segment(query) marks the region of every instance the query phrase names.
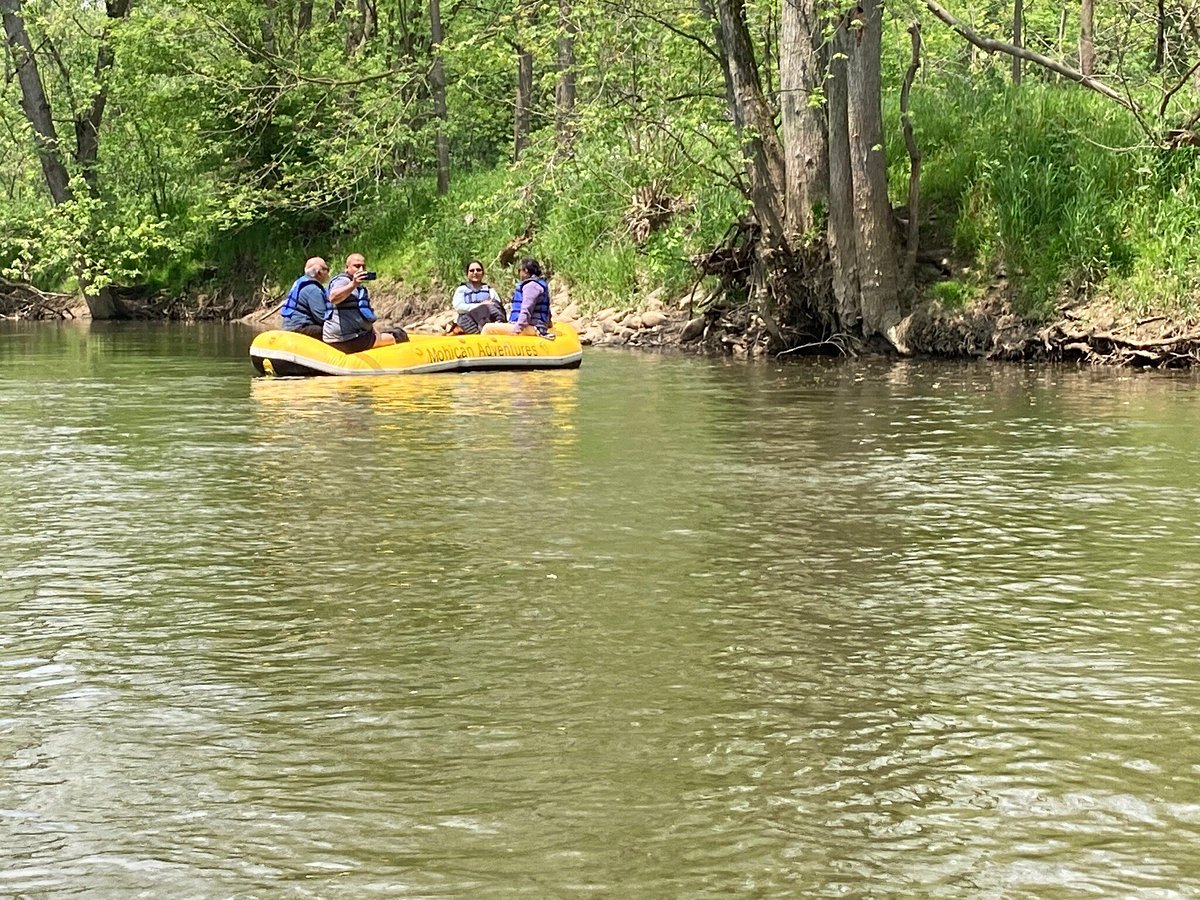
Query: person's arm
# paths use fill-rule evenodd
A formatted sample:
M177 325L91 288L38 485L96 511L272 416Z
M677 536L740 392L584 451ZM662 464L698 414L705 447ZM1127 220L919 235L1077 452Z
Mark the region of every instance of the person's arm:
M541 285L533 281L529 281L522 288L522 296L521 307L513 327L513 334L519 334L528 325L533 307L543 292Z
M361 270L353 276L343 273L336 276L331 280L329 288L329 300L332 305L337 305L347 299L358 286L364 274Z
M468 302L466 298L468 288L464 285L460 285L455 291L452 301L452 304L455 311L461 313L466 313L475 305Z

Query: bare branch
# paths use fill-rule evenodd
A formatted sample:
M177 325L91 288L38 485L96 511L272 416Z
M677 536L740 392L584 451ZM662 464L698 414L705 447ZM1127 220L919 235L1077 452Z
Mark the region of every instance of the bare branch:
M973 45L989 53L1002 52L1032 62L1096 92L1133 112L1140 112L1142 107L1134 101L1122 95L1093 77L1086 75L1059 62L1024 48L1017 47L1009 43L980 35L964 23L957 19L933 0L924 0L926 6L933 15Z

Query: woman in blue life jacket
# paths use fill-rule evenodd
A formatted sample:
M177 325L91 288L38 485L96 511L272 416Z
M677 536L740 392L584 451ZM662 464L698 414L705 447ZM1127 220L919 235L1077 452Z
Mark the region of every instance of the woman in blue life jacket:
M403 329L375 332L373 324L377 317L370 305L369 292L363 283L367 278L365 257L357 252L347 256L345 271L333 277L328 284L329 307L324 322L322 337L325 342L344 353L354 353L407 341L409 336Z
M318 339L322 338L323 325L328 306L328 298L324 286L329 274L329 266L322 258L314 257L306 261L303 275L294 282L289 291L280 312L284 330L298 332Z
M452 299L452 306L458 314L452 330L453 334L478 334L485 325L494 322L503 322L505 318L504 309L496 292L491 286L484 282L484 268L480 260L471 260L466 266L466 281L457 287Z
M482 330L484 334L497 334L539 336L546 336L552 323L549 289L539 264L534 258L526 258L521 261L518 271L518 284L513 296L508 322L485 325Z

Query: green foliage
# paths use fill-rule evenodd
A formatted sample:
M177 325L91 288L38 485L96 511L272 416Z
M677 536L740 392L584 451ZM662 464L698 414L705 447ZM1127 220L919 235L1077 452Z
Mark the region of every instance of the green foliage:
M1018 289L1019 308L1032 315L1049 315L1062 295L1092 294L1127 277L1136 270L1138 257L1151 249L1130 227L1140 214L1139 207L1153 196L1155 206L1172 193L1147 183L1145 175L1155 170L1139 165L1149 151L1140 148L1118 153L1119 148L1138 147L1139 136L1131 119L1111 103L1071 86L1037 84L1001 91L926 90L914 96L914 124L923 153L923 203L937 218L949 222L955 250L986 267L1005 270ZM893 185L903 184L908 159L893 151Z
M416 286L441 289L460 280L466 259L483 258L497 287L507 291L512 277L491 265L502 248L532 226L533 240L523 249L564 280L584 308L638 302L652 292L683 293L695 278L688 257L714 247L747 207L735 186L745 164L729 117L719 56L701 7L648 0L617 7L585 0L573 4L578 94L570 153L558 146L553 119L559 25L551 5L532 17L524 6L487 4L445 7L445 40L433 48L426 5L410 0L372 6L375 31L365 34L359 4L317 1L310 25L302 25L298 0L199 0L185 4L139 0L127 21L107 22L103 5L31 0L22 7L42 65L76 195L52 210L14 79L0 81L0 126L11 139L0 144L0 270L50 287L130 281L182 289L190 279L225 272L240 283L265 271L285 284L307 256L366 252L373 265ZM923 236L974 260L979 271L1006 271L1026 312L1048 315L1064 295L1105 294L1137 308L1189 307L1200 275L1200 165L1193 150L1155 151L1132 117L1113 103L1027 64L1023 86L1011 87L1011 58L974 51L942 25L925 23L922 71L912 91L912 116L922 154ZM1097 8L1098 62L1148 103L1147 126L1157 134L1183 122L1196 98L1189 85L1158 118L1156 103L1191 65L1181 58L1152 70L1153 23L1136 9L1108 5ZM899 132L898 93L910 56L907 21L891 17L884 43L885 116L893 202L903 203L909 164ZM89 192L70 157L71 122L103 84L107 92L96 193ZM1025 7L1027 46L1075 65L1076 6L1060 39L1058 7ZM778 89L778 3L755 0L746 9L767 93ZM534 55L532 134L519 162L513 154L513 76L518 45ZM956 9L983 35L1005 36L1012 4ZM436 194L434 136L440 127L450 140L453 176L448 197ZM434 118L429 73L436 52L448 75L447 119ZM644 190L674 210L641 234L632 218ZM934 290L946 305L963 304L974 286L950 281ZM117 62L107 73L95 67L102 36L110 42Z

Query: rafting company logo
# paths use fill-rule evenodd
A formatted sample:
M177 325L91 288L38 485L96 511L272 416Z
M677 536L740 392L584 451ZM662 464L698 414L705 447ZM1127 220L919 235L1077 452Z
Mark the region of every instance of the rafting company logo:
M509 356L526 357L538 356L537 347L530 345L519 345L509 342L467 346L418 348L418 356L424 356L431 362L444 362L456 359Z

